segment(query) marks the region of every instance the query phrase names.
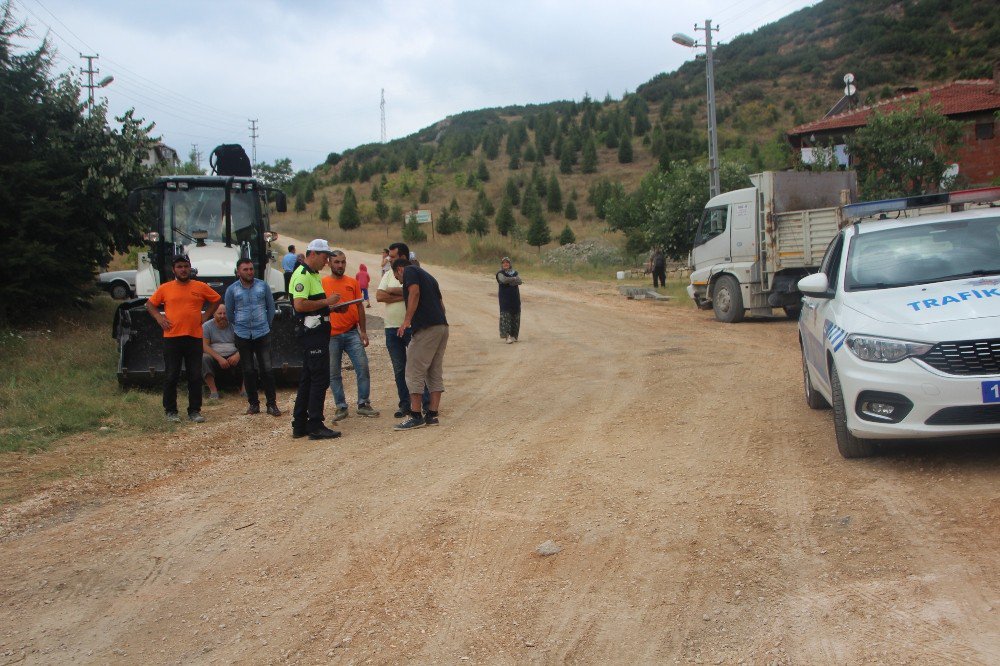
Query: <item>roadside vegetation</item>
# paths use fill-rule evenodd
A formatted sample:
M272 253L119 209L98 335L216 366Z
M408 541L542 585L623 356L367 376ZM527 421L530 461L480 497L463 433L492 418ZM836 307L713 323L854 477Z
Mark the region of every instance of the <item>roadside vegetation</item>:
M64 437L85 432L101 435L162 431L169 428L163 421L159 395L153 392L120 391L116 380L117 350L110 334L112 317L116 303L106 296L100 296L86 309L64 311L48 320L26 328L0 330L0 365L4 370L0 383L0 451L37 451Z

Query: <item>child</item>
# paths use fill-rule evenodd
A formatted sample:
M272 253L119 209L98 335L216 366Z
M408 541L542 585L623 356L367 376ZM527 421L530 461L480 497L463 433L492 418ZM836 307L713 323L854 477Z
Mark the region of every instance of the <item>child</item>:
M356 274L355 278L362 293L363 298L367 308L371 308L369 297L369 293L368 289L370 282L370 277L365 264L360 264L359 272Z

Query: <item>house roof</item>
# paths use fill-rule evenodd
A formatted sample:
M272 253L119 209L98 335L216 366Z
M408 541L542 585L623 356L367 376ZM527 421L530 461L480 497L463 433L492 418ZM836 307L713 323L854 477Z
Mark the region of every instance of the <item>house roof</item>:
M877 111L884 113L896 111L909 100L929 95L931 106L937 107L940 112L947 116L1000 109L1000 89L995 81L988 79L982 80L962 80L885 100L878 103L797 126L787 133L792 136L816 132L860 127L866 125L870 116Z

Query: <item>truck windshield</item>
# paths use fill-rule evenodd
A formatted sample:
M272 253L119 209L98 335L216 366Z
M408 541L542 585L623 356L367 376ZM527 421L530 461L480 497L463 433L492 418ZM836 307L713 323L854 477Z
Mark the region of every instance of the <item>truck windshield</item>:
M166 190L164 198L164 236L167 241L185 245L195 244L200 245L225 244L225 190L219 187L192 187L185 190ZM248 241L254 246L259 232L257 223L256 193L252 191L239 191L234 189L231 194L232 220L232 243L237 244Z
M845 275L845 290L850 291L890 288L984 275L1000 274L1000 217L922 224L857 235L852 240Z

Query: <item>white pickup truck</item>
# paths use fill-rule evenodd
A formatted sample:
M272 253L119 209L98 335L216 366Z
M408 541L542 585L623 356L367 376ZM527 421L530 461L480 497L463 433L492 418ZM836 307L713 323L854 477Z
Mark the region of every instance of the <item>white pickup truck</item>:
M706 205L695 236L690 262L692 270L688 294L701 309L713 309L718 320L729 323L740 322L748 312L752 315L772 315L772 308L783 308L789 318L797 318L801 308L801 295L797 286L798 279L817 271L825 249L842 225L840 207L856 199L857 189L855 172L766 172L750 176L753 187L728 192L712 198Z

